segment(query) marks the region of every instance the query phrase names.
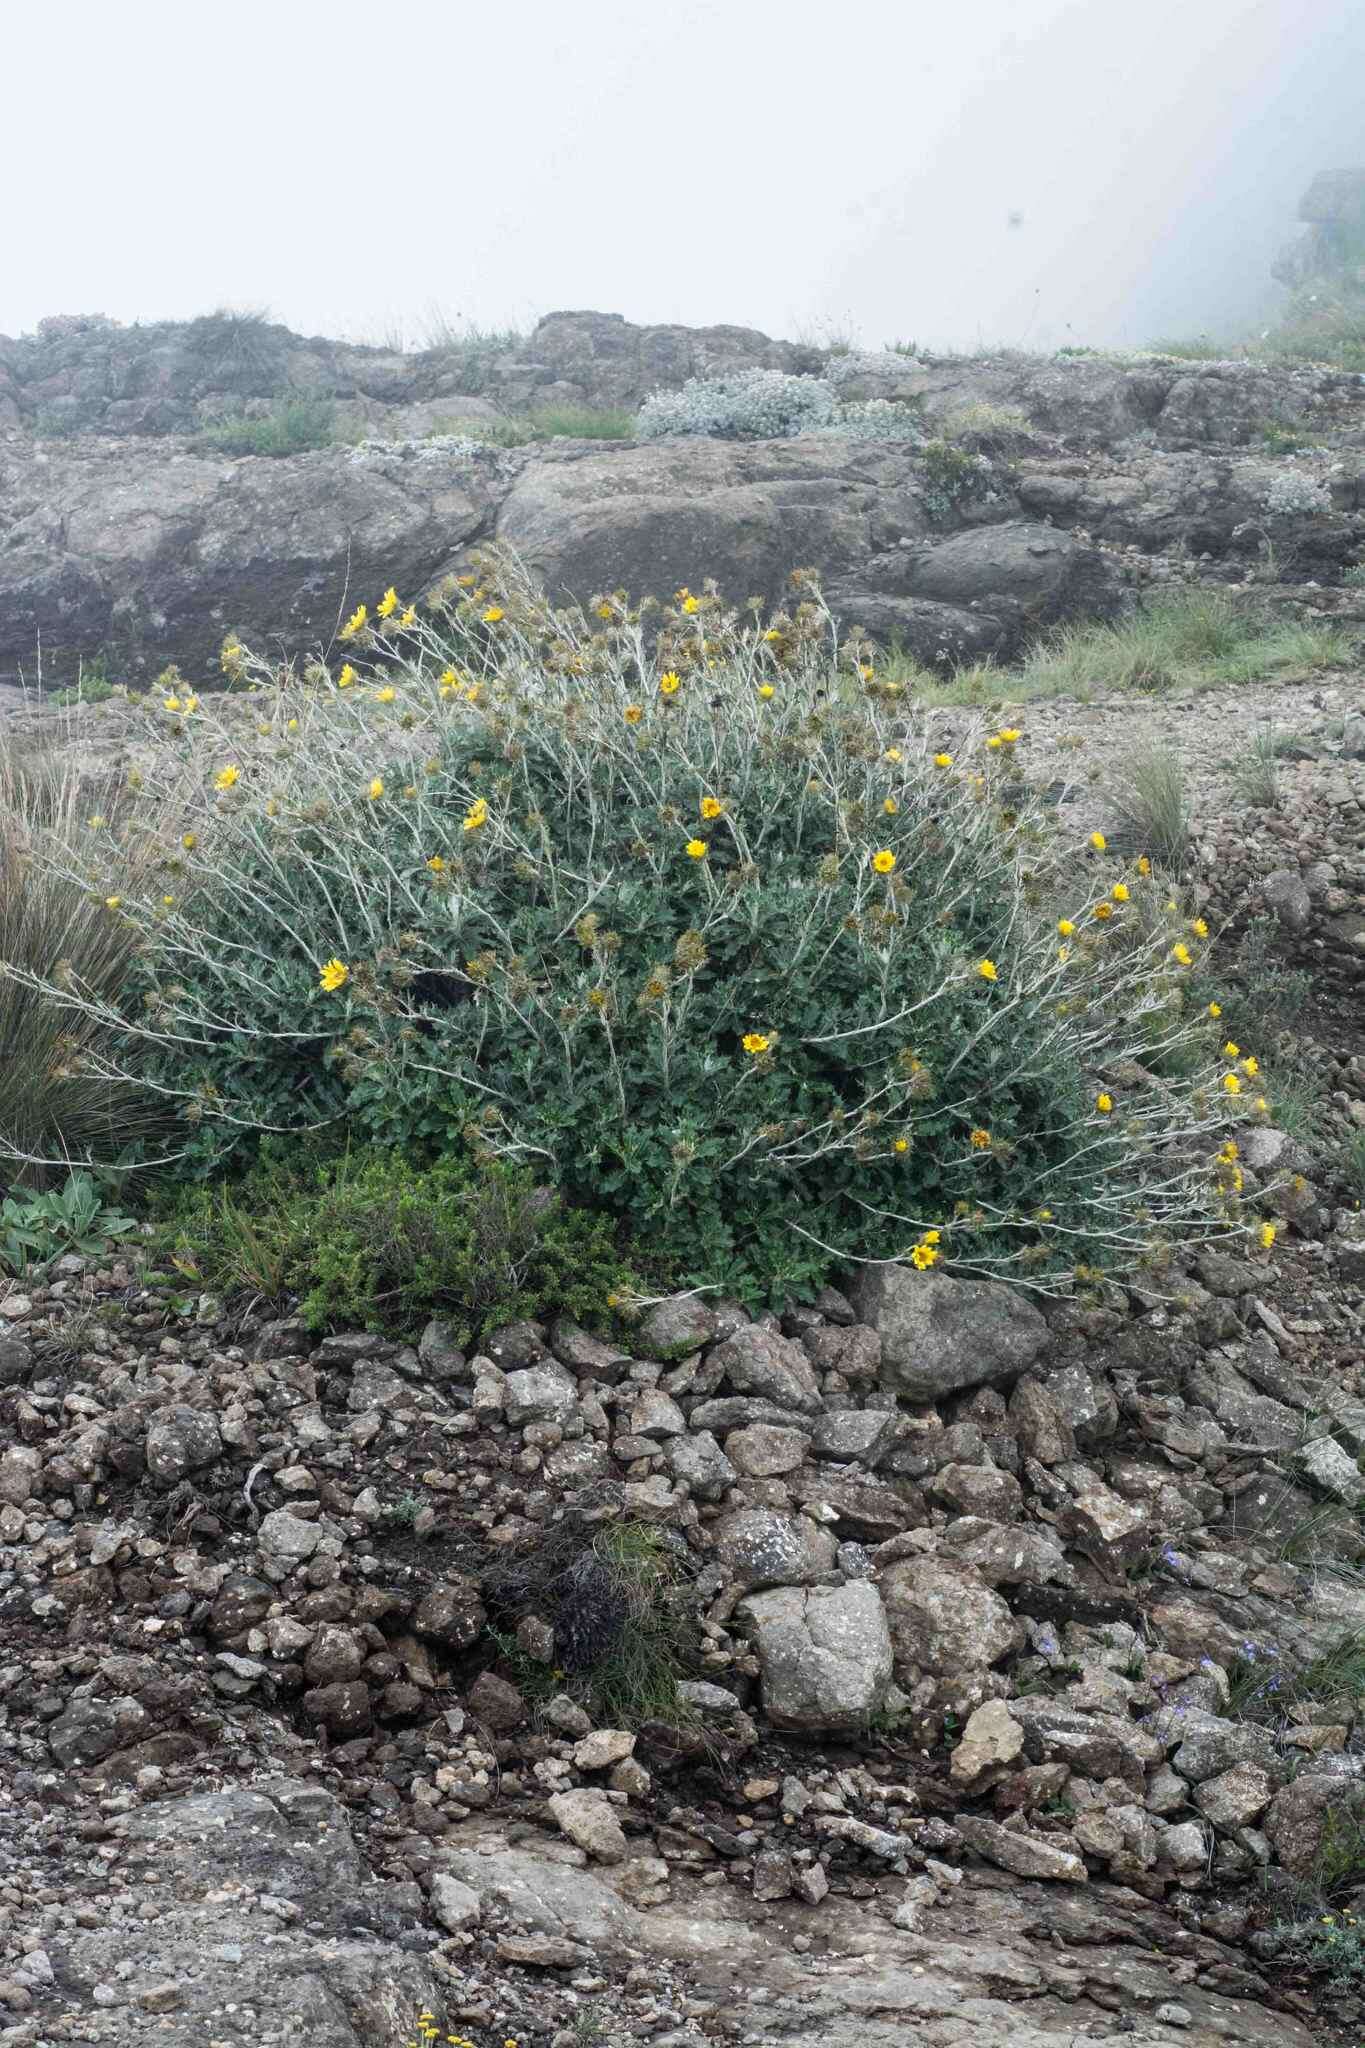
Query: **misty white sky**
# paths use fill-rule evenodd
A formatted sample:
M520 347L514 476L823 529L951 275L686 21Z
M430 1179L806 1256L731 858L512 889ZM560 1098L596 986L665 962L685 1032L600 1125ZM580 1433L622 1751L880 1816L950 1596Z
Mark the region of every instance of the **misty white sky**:
M263 307L298 330L420 342L430 308L489 325L526 324L555 307L597 307L640 320L731 321L813 338L849 328L870 345L897 337L941 344L1135 341L1243 324L1267 307L1266 266L1314 169L1365 161L1365 5L1346 0L841 0L555 0L391 0L382 8L346 0L236 0L221 9L155 0L52 0L7 14L0 334L30 330L44 313L101 311L126 321L188 316L220 306Z

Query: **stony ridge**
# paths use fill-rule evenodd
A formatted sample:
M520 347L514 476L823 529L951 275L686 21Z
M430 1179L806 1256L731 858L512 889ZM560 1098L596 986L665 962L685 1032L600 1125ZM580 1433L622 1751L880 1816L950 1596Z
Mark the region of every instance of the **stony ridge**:
M895 355L834 357L820 367L846 397L920 406L927 440L970 406L1008 407L1020 421L946 486L920 443L810 435L794 441L559 442L500 452L455 435L396 439L401 406L363 444L282 458L214 456L175 434L86 434L58 440L0 427L0 674L64 680L98 654L130 680L153 675L170 660L204 678L229 630L293 654L327 647L353 599L395 583L413 596L462 563L471 545L497 539L514 547L555 595L587 599L606 587L646 596L715 577L729 597L779 602L793 566L817 568L838 615L937 663L1012 655L1035 632L1063 618L1113 616L1145 585L1174 577L1239 581L1274 559L1281 579L1314 605L1360 554L1365 524L1365 382L1339 373L1300 367L1087 358L988 358L937 363ZM556 315L536 332L543 352L557 334L562 351L545 369L577 364L573 392L598 397L659 368L659 334L674 336L673 373L725 358L727 330L635 330L602 315ZM1304 434L1303 452L1274 454L1256 441L1270 427ZM780 345L750 335L739 353L757 360ZM404 393L365 352L372 386ZM79 351L90 339L80 332L49 344Z
M1365 1803L1365 1725L1291 1676L1365 1624L1358 1574L1322 1562L1358 1555L1365 1384L1365 1243L1360 1215L1279 1174L1304 1160L1273 1131L1244 1146L1246 1171L1293 1220L1295 1247L1281 1264L1210 1249L1187 1261L1173 1300L1134 1284L1046 1314L1000 1285L877 1268L778 1319L680 1296L649 1310L624 1348L563 1322L508 1326L467 1355L434 1323L415 1345L233 1314L206 1295L178 1309L127 1269L65 1260L48 1283L4 1299L0 1358L0 1746L8 1755L0 1817L9 1877L0 1932L0 2040L50 2039L59 2003L88 2042L133 2041L150 2013L176 2045L220 2028L230 1995L268 2036L300 1999L337 2042L389 2048L418 2000L545 2042L602 1992L625 2039L777 2039L813 2000L838 2044L910 2020L941 2048L1050 2048L1059 2032L1143 2043L1307 2042L1262 1929L1292 1881L1310 1875L1331 1813ZM491 1607L525 1659L572 1664L583 1615L543 1592L506 1608L506 1561L625 1513L661 1530L696 1589L688 1721L598 1728L567 1692L533 1715L485 1625ZM717 1956L744 1961L745 2003L716 1979Z

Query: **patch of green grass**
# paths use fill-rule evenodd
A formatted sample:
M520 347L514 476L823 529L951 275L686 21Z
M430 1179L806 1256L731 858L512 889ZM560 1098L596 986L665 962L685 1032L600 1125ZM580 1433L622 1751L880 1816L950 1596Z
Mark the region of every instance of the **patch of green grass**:
M1256 354L1271 360L1306 360L1348 371L1365 372L1365 307L1331 302L1312 305L1305 302L1296 307L1256 348Z
M1155 695L1224 686L1350 664L1359 651L1352 634L1336 628L1279 621L1221 591L1195 587L1152 596L1127 617L1112 623L1081 622L1065 626L1040 641L1018 665L1004 669L988 661L963 666L945 678L895 653L883 672L902 683L926 704L979 708L994 704L1069 695L1085 703L1112 692Z
M1311 1145L1320 1140L1328 1125L1328 1110L1321 1083L1317 1077L1284 1061L1263 1066L1263 1081L1275 1124L1295 1140ZM1249 995L1246 1013L1248 1024L1253 1023L1255 1012L1254 997ZM1244 1035L1250 1037L1251 1033L1244 1025Z
M1351 1134L1342 1148L1341 1167L1343 1175L1348 1185L1361 1199L1365 1199L1365 1130L1357 1130Z
M1226 360L1231 352L1228 345L1202 334L1183 338L1163 338L1155 340L1148 345L1151 353L1183 360L1199 361L1206 360Z
M1352 655L1351 637L1335 629L1280 622L1220 591L1192 587L1150 598L1126 619L1110 624L1077 624L1064 627L1027 657L1016 676L1018 696L1081 695L1111 691L1151 694L1229 684L1345 663Z
M331 400L313 397L297 397L278 401L266 414L225 416L202 429L194 438L198 446L233 456L281 457L333 446L337 438L335 406Z

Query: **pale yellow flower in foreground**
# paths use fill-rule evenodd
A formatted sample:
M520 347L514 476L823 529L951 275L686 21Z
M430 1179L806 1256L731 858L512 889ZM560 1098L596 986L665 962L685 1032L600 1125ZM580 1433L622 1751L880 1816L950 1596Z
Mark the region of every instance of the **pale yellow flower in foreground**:
M319 986L326 992L335 992L345 985L350 976L350 969L343 961L334 957L325 963L319 974Z

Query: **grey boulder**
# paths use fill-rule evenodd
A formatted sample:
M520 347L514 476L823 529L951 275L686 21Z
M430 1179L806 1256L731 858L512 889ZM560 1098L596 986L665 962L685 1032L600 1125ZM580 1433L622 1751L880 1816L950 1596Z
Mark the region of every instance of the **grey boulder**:
M882 1703L892 1675L892 1645L882 1602L874 1585L862 1582L830 1587L781 1586L751 1596L739 1610L752 1628L760 1661L765 1715L775 1727L805 1732L854 1730L864 1724Z
M917 1271L897 1264L875 1264L860 1268L849 1290L860 1318L878 1331L882 1348L881 1383L912 1403L928 1405L963 1388L1012 1382L1039 1357L1049 1337L1048 1327L1038 1309L1017 1290L998 1282Z

